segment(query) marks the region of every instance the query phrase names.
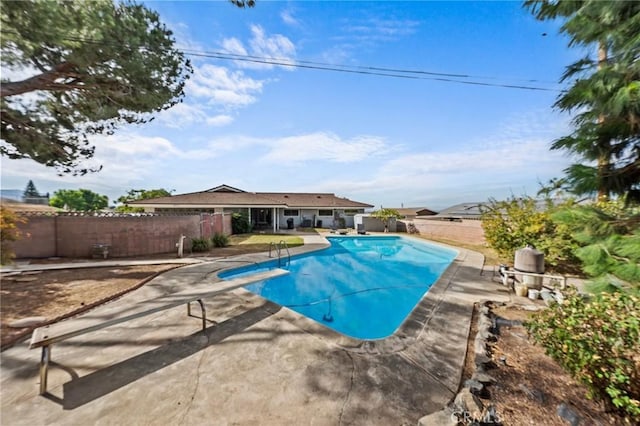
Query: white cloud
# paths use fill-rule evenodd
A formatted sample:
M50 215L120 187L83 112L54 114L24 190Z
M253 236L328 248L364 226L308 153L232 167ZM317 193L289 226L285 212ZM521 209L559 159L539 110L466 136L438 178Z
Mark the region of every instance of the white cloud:
M345 30L349 33L354 34L359 40L376 41L382 41L395 40L415 33L420 25L420 21L405 19L401 19L392 17L388 18L372 17L364 20L349 23L345 26Z
M466 201L481 201L491 197L504 198L513 194L520 195L524 194L535 195L539 187L539 183L562 174L562 170L568 165L569 160L563 153L549 150L550 142L567 131L567 121L560 119L550 120L547 113L534 112L509 119L497 128L493 137L471 141L465 146L449 150L433 141L429 145L445 149L431 151L413 152L391 158L371 172L371 176L366 179L351 179L349 174L336 174L330 179L324 179L317 185L308 189L319 191L333 191L337 188L357 198L367 199L371 202L382 202L387 205L405 203L429 205L431 199L439 202L432 208L441 208L454 203ZM385 194L384 199L380 199L380 194Z
M227 68L206 64L202 66L195 68L193 77L187 82L186 91L188 95L200 98L204 98L208 100L208 104L223 108L235 108L249 105L256 101L255 94L261 93L264 82L250 78L241 71L231 71Z
M281 18L284 23L290 26L296 27L300 26L300 22L294 15L294 11L290 9L286 9L281 12L280 16Z
M223 40L222 45L223 49L228 52L233 54L238 55L246 56L248 53L241 41L236 38L228 38Z
M252 25L251 30L254 37L250 40L250 44L252 53L262 56L277 58L288 58L295 55L296 51L295 45L285 36L278 34L271 36L267 36L263 28L258 25Z
M221 127L229 124L233 122L234 118L232 116L224 114L214 116L206 118L206 123L209 125L217 127Z
M269 58L277 60L277 62L285 64L295 64L296 48L293 42L285 36L280 34L268 35L262 27L258 25L252 25L250 28L252 36L248 43L250 47L246 48L242 42L236 38L228 38L223 40L222 47L228 52L236 55L240 55L244 56L249 55L259 58ZM274 65L264 63L245 61L235 61L236 65L243 68L264 69L272 69ZM283 68L291 70L293 67L286 67Z
M175 105L169 109L158 114L157 121L170 128L180 128L197 123L205 122L207 119L207 114L201 106L189 104L183 102Z
M111 136L102 135L91 137L89 142L96 147L94 157L82 162L84 167L97 168L102 164L102 169L96 173L90 173L83 176L57 175L55 169L37 163L29 159L14 160L2 159L2 174L3 188L12 186L21 187L31 178L42 192L50 192L63 188L86 188L102 194L109 195L111 202L128 189L135 187L159 187L164 183L157 183L160 176L166 181L166 173L170 173L181 160L196 161L211 159L217 156L218 152L208 147L193 149L181 149L168 139L161 137L145 136L135 133L119 133ZM171 183L174 179L168 179Z
M210 126L219 127L226 126L234 121L233 116L226 114L219 114L212 112L203 105L197 105L184 103L180 103L167 110L161 112L157 117L157 121L170 128L183 129L198 124L205 124Z
M287 137L276 140L271 143L270 151L261 160L276 163L280 165L299 165L307 161L327 161L341 163L353 163L375 156L380 155L388 151L388 147L385 141L381 138L370 136L360 136L350 139L344 140L335 134L323 132Z

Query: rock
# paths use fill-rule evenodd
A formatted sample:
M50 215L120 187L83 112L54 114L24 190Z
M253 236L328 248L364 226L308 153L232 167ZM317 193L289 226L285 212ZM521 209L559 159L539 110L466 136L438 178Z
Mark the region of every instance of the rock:
M478 367L489 364L492 362L491 358L485 354L476 354L474 360L475 365Z
M482 330L478 332L477 336L478 336L484 340L487 341L496 341L497 339L497 337L492 333L488 330Z
M486 346L484 339L481 338L481 336L477 336L474 342L474 352L476 355L481 354L485 354L487 353Z
M476 380L472 379L469 379L464 382L464 387L469 389L470 390L472 394L480 396L484 389L484 385L480 382Z
M552 304L556 303L556 300L552 293L548 292L543 292L542 291L541 296L543 300L547 306L551 306Z
M23 328L35 326L46 321L46 317L27 317L8 323L8 327L13 328Z
M490 375L484 372L479 371L475 371L472 376L472 380L475 380L479 382L487 384L490 383L496 383L496 379Z
M485 330L489 330L493 328L493 322L488 316L484 315L480 315L478 319L477 326L478 324L478 331Z
M425 416L419 419L418 426L454 426L458 424L457 419L454 414L450 409L447 408Z
M467 412L471 418L476 419L480 419L484 410L483 404L479 398L475 395L467 388L463 388L458 394L455 399L454 404L454 412L459 413Z
M539 311L543 308L541 306L533 305L525 305L521 307L523 310L533 312Z
M563 403L557 407L557 412L558 416L567 421L573 426L578 426L581 421L581 417L570 407L567 404Z

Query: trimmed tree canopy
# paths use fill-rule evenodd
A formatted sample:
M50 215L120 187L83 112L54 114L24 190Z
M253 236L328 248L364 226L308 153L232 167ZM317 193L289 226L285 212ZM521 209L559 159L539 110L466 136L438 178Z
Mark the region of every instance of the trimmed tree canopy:
M79 166L79 160L92 157L94 148L87 141L87 135L104 133L111 134L121 123L142 123L152 119L151 114L169 108L182 100L185 82L192 70L189 62L176 48L172 33L160 21L157 13L143 6L126 1L114 3L110 0L93 0L88 2L56 1L8 1L1 4L2 35L1 40L2 67L21 77L8 81L3 78L1 86L1 126L3 142L0 146L0 152L10 158L29 158L66 173L83 174L90 170Z
M171 191L162 188L160 189L153 189L149 190L139 189L138 190L134 189L129 190L126 195L121 196L117 200L118 203L122 203L123 205L117 207L115 211L122 212L144 212L144 208L139 208L129 207L127 204L135 201L148 199L162 197L171 196Z
M81 211L95 211L106 208L108 205L108 196L98 194L90 190L85 189L73 190L67 190L63 189L54 192L53 196L50 200L49 204L54 207L63 208L70 210Z

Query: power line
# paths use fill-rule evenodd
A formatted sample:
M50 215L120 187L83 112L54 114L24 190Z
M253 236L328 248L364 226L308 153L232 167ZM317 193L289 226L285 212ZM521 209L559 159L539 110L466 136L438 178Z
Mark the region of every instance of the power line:
M517 84L497 83L477 81L479 79L504 80L504 78L475 76L467 74L444 73L422 70L413 70L397 68L390 68L371 66L362 66L324 63L304 60L291 60L287 58L275 58L250 55L243 55L225 52L211 51L203 51L177 47L186 55L191 56L222 60L246 62L285 67L326 71L404 79L437 81L449 83L454 83L478 86L494 87L523 90L538 91L560 92L562 90L536 86ZM98 45L105 45L125 47L125 45L118 43L72 36L66 36L63 40L88 43ZM20 34L13 31L2 31L2 33ZM537 80L518 80L520 81L541 82Z
M338 72L407 79L439 81L471 85L506 88L526 90L559 92L561 90L534 86L484 82L477 81L463 80L447 77L448 76L459 78L471 78L467 75L439 73L415 70L406 70L372 67L353 66L329 64L325 65L308 61L293 61L263 57L254 57L247 55L228 54L223 52L202 52L182 49L185 54L191 56L265 64L286 67L309 69Z
M331 67L349 69L359 69L364 70L414 74L419 74L435 76L458 78L493 79L534 83L552 84L556 85L559 83L532 79L517 79L498 77L492 77L464 74L445 73L411 69L390 68L369 66L347 65L320 62L295 59L296 63L313 65L327 67ZM259 56L243 54L236 54L227 52L211 51L201 51L185 48L180 49L185 52L190 51L199 54L223 55L242 60L250 59L275 61L289 64L292 60L288 58L263 57Z

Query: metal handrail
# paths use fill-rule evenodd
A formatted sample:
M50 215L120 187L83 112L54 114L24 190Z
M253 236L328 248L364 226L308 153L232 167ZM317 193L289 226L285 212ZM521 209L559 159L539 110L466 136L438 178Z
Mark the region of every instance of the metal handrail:
M289 250L288 245L285 240L281 240L278 244L279 250L279 260L280 258L280 251L284 245L287 253L287 265L290 265L290 254ZM279 267L280 265L280 259L279 261Z

